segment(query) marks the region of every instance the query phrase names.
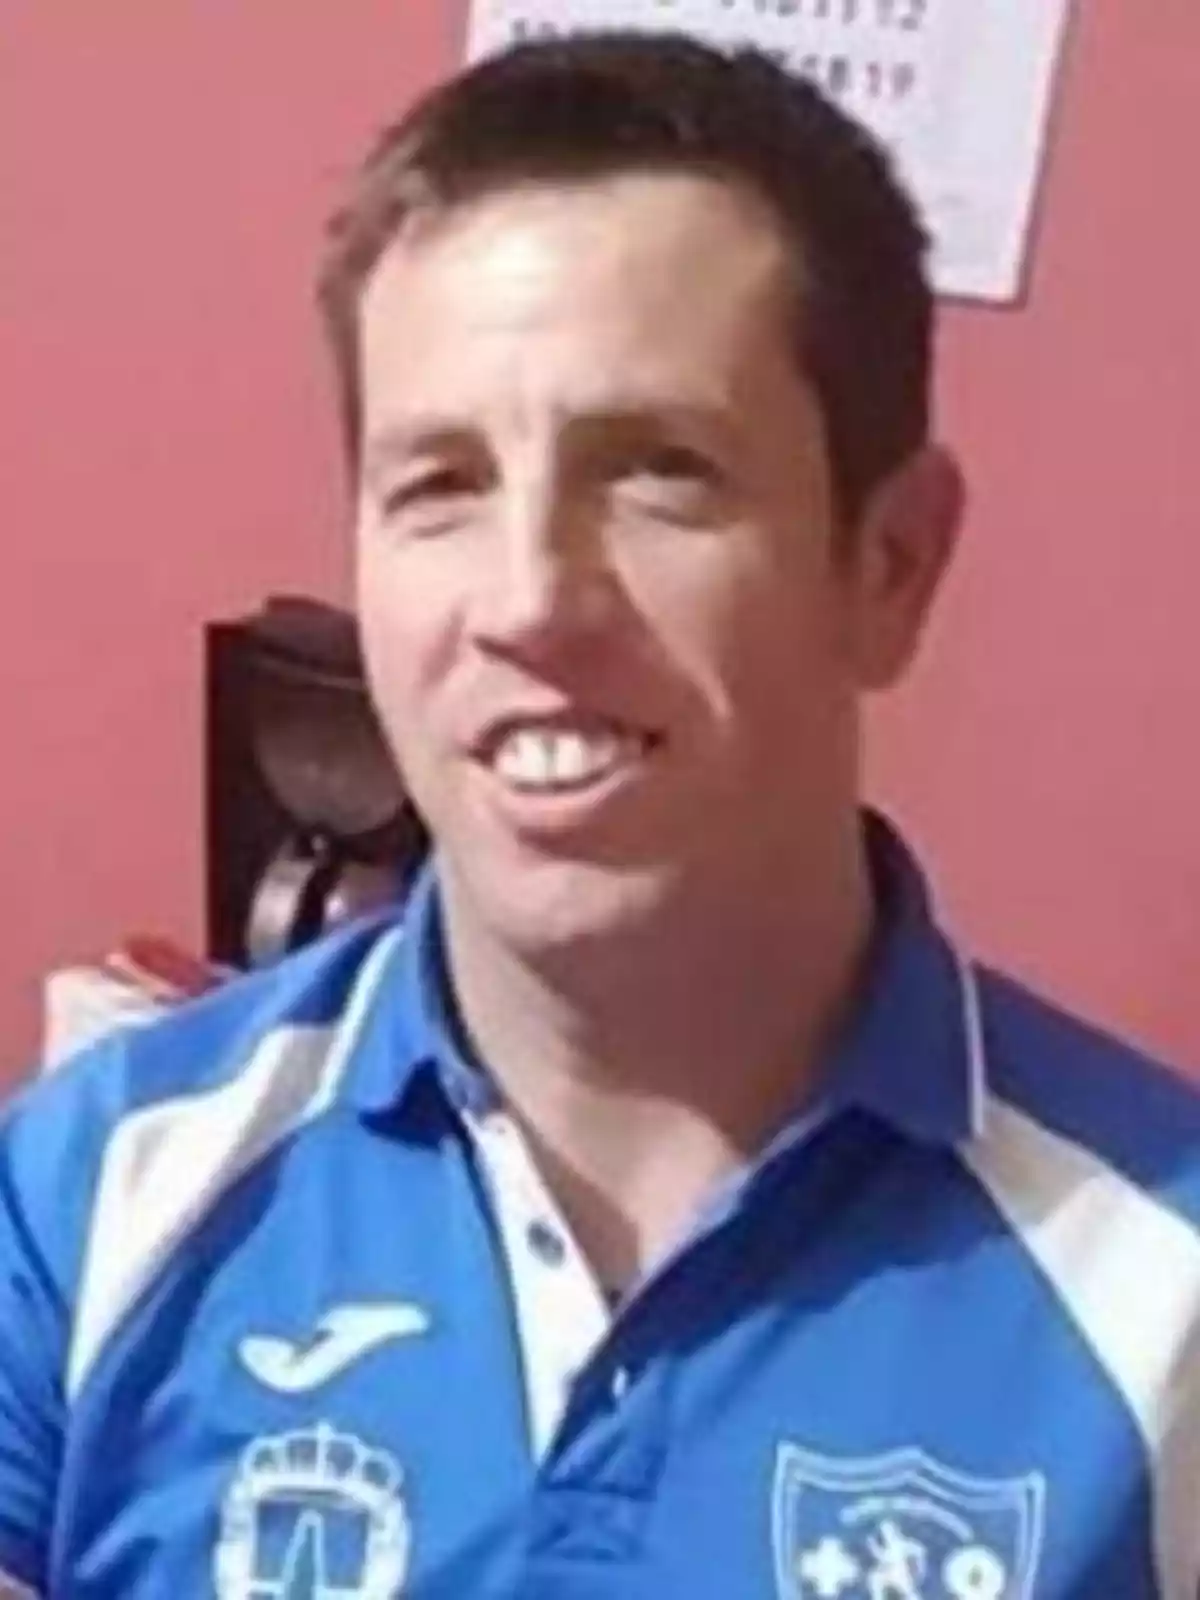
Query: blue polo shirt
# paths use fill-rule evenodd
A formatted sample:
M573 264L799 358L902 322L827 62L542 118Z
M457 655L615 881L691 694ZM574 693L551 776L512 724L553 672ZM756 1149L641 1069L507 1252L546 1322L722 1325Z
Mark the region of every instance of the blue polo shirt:
M346 931L146 1028L115 1036L15 1101L0 1131L0 1572L0 1594L128 1600L382 1600L409 1595L444 1600L1195 1600L1200 1590L1200 1101L1183 1082L963 959L934 923L917 870L893 842L880 936L859 1003L809 1105L708 1207L690 1239L615 1308L601 1291L504 1107L457 1048L440 956L436 881L424 880L403 915Z

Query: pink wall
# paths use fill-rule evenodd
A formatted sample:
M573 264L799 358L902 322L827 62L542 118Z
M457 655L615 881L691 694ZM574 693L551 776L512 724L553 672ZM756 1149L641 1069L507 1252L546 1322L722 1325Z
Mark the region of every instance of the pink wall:
M453 59L454 19L428 0L337 0L337 4L230 4L196 0L3 0L0 55L0 425L0 720L6 739L0 789L0 1077L20 1071L34 1050L38 974L50 964L98 951L133 924L197 939L201 923L200 630L204 620L250 608L269 589L342 590L341 490L309 282L316 237L345 165L383 115Z
M270 588L341 593L345 563L334 441L308 284L315 236L343 168L381 118L453 60L462 17L457 0L340 0L336 5L157 4L154 0L7 0L0 57L0 345L0 704L7 745L0 783L0 1078L19 1072L34 1050L38 974L50 964L98 950L131 924L198 939L200 916L199 640L203 620L251 606ZM914 685L878 717L876 783L939 862L938 878L965 934L1056 993L1192 1062L1200 1062L1200 995L1190 977L1200 946L1200 765L1187 740L1200 674L1193 605L1200 569L1190 502L1200 491L1200 456L1189 433L1200 383L1200 222L1194 208L1194 108L1200 88L1200 20L1189 0L1158 0L1145 17L1125 0L1085 0L1069 54L1030 305L1018 314L956 308L947 315L942 411L972 470L976 509L945 613Z
M944 425L967 459L975 502L959 569L922 672L878 722L879 785L937 855L944 896L966 938L1070 1004L1150 1043L1190 1068L1200 1067L1200 752L1191 737L1200 709L1200 219L1196 108L1200 100L1200 14L1189 1L1079 0L1064 71L1029 302L1019 313L956 309L946 317L942 389Z

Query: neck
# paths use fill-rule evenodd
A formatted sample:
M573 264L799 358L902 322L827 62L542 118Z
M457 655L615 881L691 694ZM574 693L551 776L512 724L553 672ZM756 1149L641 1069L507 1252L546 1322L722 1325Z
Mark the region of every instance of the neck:
M543 1170L598 1271L611 1282L627 1282L687 1226L714 1185L749 1159L805 1100L829 1038L852 996L870 934L871 894L861 830L856 822L841 850L831 850L785 894L776 880L706 918L695 905L676 907L634 931L623 930L596 947L541 962L519 955L488 935L446 885L445 910L447 950L462 1020L475 1049L529 1137Z

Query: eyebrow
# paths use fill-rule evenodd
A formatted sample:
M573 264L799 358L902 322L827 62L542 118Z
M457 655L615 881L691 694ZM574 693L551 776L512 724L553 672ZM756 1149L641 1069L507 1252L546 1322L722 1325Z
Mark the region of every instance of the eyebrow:
M477 439L477 431L468 425L447 419L429 417L412 419L405 422L392 422L369 434L365 440L362 453L362 470L365 477L373 481L398 463L419 455L432 455Z
M728 444L739 435L739 412L715 405L662 403L649 400L587 408L564 418L561 433L567 441L653 434L679 434L708 441L715 445ZM432 415L385 423L367 437L363 451L363 474L372 480L402 461L479 443L482 430L462 420Z

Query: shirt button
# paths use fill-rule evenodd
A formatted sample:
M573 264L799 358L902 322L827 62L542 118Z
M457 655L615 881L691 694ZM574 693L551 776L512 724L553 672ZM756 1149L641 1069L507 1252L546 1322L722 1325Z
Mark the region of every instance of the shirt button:
M631 1377L628 1367L620 1366L613 1373L610 1384L610 1393L612 1401L618 1404L623 1401L629 1391L631 1382Z
M527 1239L532 1252L543 1264L553 1267L561 1266L566 1258L566 1247L558 1231L544 1220L538 1219L530 1223L527 1232Z

